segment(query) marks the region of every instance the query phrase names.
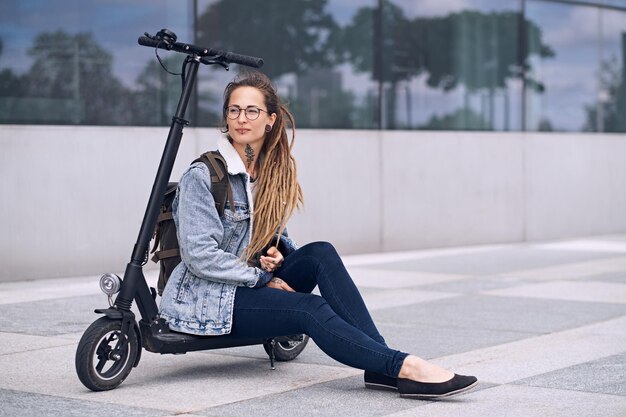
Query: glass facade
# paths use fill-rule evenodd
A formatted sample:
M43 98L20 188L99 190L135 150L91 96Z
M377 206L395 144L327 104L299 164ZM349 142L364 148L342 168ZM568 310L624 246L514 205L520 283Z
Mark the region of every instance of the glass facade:
M626 132L626 1L502 0L136 0L129 2L118 0L56 0L3 0L0 4L0 124L169 125L180 91L180 78L163 71L152 50L137 45L138 35L168 27L183 41L262 57L265 61L264 72L271 76L302 128ZM229 70L202 67L189 115L192 126L215 126L219 121L223 88L239 69L233 64ZM163 63L172 73L180 72L182 57L159 50Z
M538 2L527 2L526 17L535 23L543 35L543 39L550 49L550 53L546 55L537 54L531 55L527 72L526 107L525 121L527 130L565 131L626 132L624 121L626 115L624 81L626 50L626 11L588 7L583 7L569 3L547 3ZM532 49L533 40L527 37L527 46Z

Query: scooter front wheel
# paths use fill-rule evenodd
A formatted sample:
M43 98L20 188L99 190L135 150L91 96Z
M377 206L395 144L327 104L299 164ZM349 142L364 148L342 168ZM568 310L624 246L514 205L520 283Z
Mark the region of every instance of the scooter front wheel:
M81 382L88 388L94 391L101 391L114 389L122 383L131 371L138 354L138 336L132 325L126 343L121 343L121 321L105 317L101 317L90 325L82 336L77 348L75 362L77 374Z

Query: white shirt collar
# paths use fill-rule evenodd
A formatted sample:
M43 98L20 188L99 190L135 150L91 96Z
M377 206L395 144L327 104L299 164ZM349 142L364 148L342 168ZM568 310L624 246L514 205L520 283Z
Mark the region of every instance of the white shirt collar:
M243 162L241 158L233 146L226 137L222 136L218 138L217 144L218 150L225 160L227 164L228 172L233 175L241 174L242 173L247 173Z

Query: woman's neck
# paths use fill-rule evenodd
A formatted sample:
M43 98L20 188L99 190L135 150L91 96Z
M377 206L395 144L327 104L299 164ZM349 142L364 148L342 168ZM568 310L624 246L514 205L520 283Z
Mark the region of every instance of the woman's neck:
M243 162L247 172L251 178L255 179L258 175L258 158L260 153L261 145L256 143L250 144L238 144L233 142L234 147Z

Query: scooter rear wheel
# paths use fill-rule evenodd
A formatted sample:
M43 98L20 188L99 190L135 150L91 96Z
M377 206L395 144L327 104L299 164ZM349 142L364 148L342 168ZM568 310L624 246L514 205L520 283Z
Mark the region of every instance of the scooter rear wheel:
M121 321L111 319L107 317L101 317L90 325L82 336L77 348L75 362L77 374L81 382L89 389L95 391L101 391L114 389L122 383L132 370L138 353L138 339L135 329L131 327L126 344L119 343L121 335Z
M277 338L276 342L274 346L274 353L276 361L290 361L294 359L303 351L307 344L309 339L309 336L305 334L297 335ZM271 344L266 342L263 346L267 354L271 356Z

